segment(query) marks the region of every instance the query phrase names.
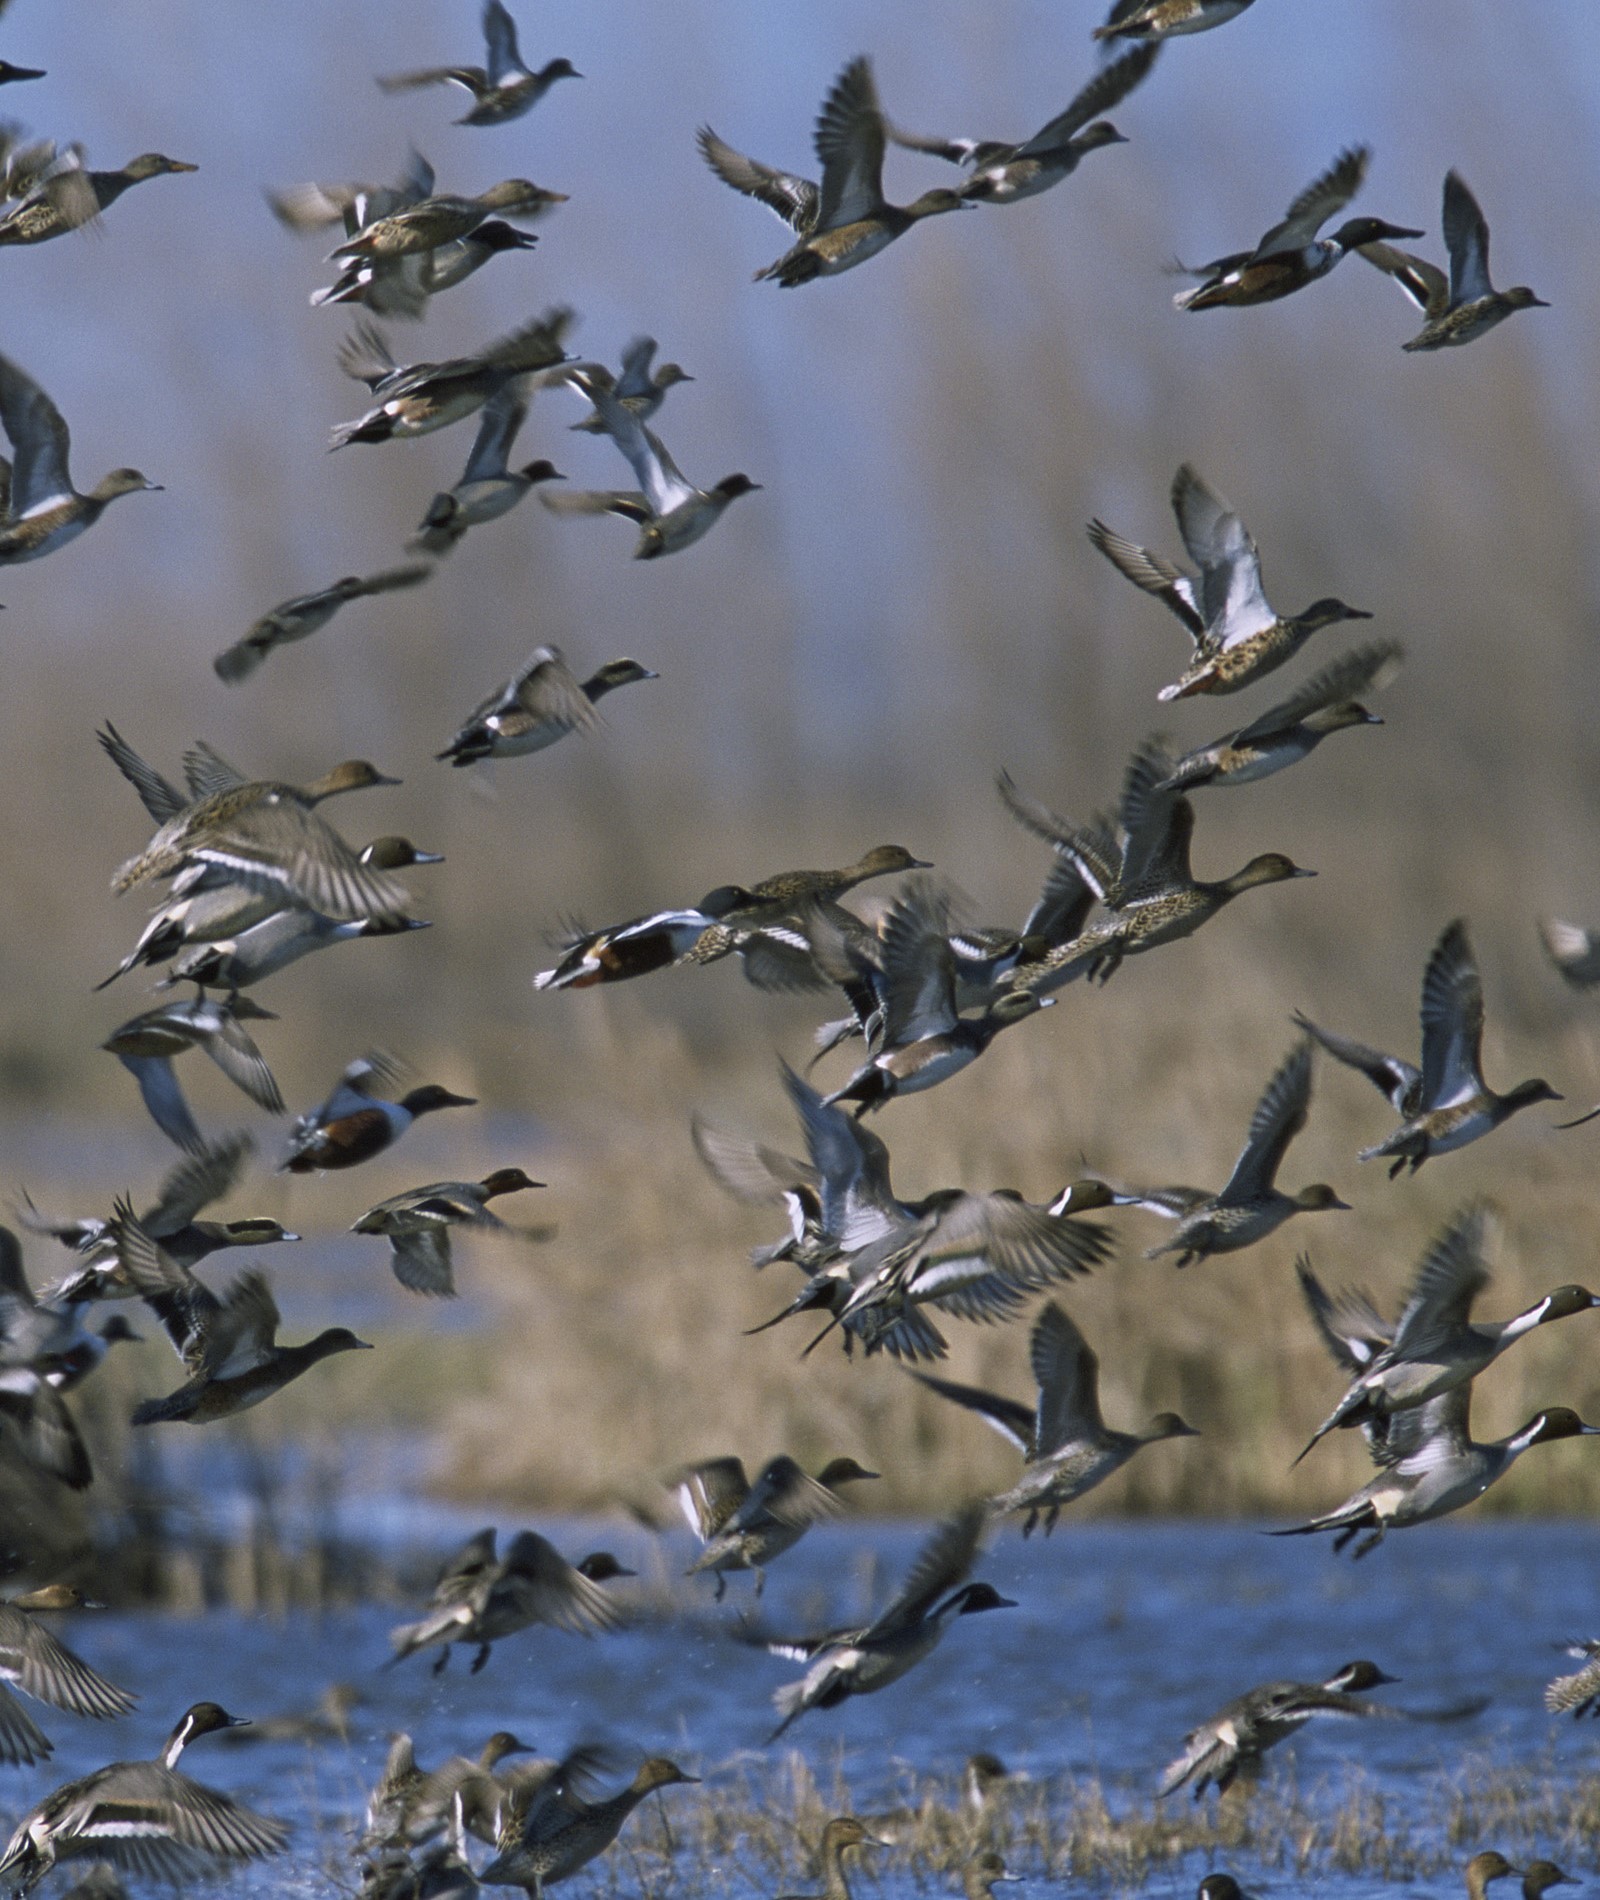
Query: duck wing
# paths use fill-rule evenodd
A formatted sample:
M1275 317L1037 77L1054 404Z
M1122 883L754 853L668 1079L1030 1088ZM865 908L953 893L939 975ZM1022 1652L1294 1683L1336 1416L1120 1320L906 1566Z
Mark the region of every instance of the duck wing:
M197 802L252 782L243 773L202 740L183 754L183 768L191 799Z
M84 1716L107 1720L130 1713L137 1698L104 1679L23 1611L0 1604L0 1664L25 1693L52 1706Z
M1079 825L1063 817L1019 789L1006 771L1000 772L996 780L997 791L1010 813L1022 826L1047 843L1069 860L1095 900L1104 901L1106 892L1114 888L1121 877L1122 852L1103 822Z
M1098 1360L1081 1331L1053 1300L1040 1311L1030 1339L1030 1361L1038 1392L1033 1455L1040 1459L1076 1443L1099 1439L1105 1429L1098 1398Z
M701 126L696 139L704 161L724 183L764 204L803 237L816 227L820 194L817 184L803 177L772 168L740 153L720 139L709 126Z
M74 1797L54 1817L57 1833L81 1843L80 1851L150 1876L171 1880L194 1874L206 1859L249 1860L283 1851L290 1829L158 1762L117 1763L74 1785ZM159 1814L160 1833L151 1832L151 1810Z
M502 699L516 705L537 720L559 721L580 733L597 729L602 721L594 703L567 666L559 647L540 647L509 684Z
M248 1134L239 1133L208 1145L180 1161L163 1177L152 1205L139 1218L148 1235L159 1240L189 1224L204 1208L231 1191L255 1145Z
M1450 259L1449 305L1455 307L1494 295L1489 273L1489 229L1478 202L1459 174L1452 170L1445 175L1442 224Z
M1095 893L1075 857L1057 850L1039 897L1025 919L1020 932L1022 937L1039 939L1052 948L1071 941L1081 932L1096 900Z
M169 781L146 762L122 737L113 724L108 721L96 735L103 748L136 791L151 818L159 825L164 824L187 806L189 802Z
M206 1379L236 1379L272 1361L280 1318L266 1275L257 1269L248 1269L236 1277L221 1298L218 1310L204 1334L197 1374Z
M956 1023L954 956L949 940L953 904L948 892L924 879L913 879L904 886L894 902L884 926L884 1042L890 1046L900 1046L952 1030Z
M1471 1450L1470 1415L1471 1385L1470 1381L1420 1405L1384 1415L1362 1423L1372 1461L1382 1469L1403 1469L1409 1474L1420 1473L1462 1457Z
M1365 1075L1400 1114L1405 1115L1421 1082L1421 1071L1403 1059L1383 1052L1319 1026L1297 1009L1292 1016L1296 1024L1339 1061Z
M1119 812L1124 839L1120 880L1125 890L1156 875L1169 883L1174 869L1187 879L1188 840L1177 836L1176 816L1179 794L1165 788L1177 762L1165 738L1152 734L1134 752L1125 773Z
M681 1470L672 1486L681 1510L692 1532L703 1543L707 1543L728 1525L751 1493L742 1460L729 1456L704 1461Z
M1191 464L1184 463L1174 478L1171 501L1186 548L1202 570L1200 603L1208 640L1226 650L1273 625L1277 618L1263 594L1259 551L1251 535L1229 503L1205 482Z
M1127 579L1162 602L1183 622L1197 648L1206 633L1207 621L1201 605L1198 578L1151 551L1112 531L1104 522L1097 518L1090 521L1087 532L1092 543Z
M1260 241L1253 255L1257 260L1277 253L1296 250L1311 242L1323 224L1351 201L1363 183L1371 154L1368 146L1347 147L1327 170L1293 200L1283 221L1269 230Z
M1492 1278L1485 1256L1496 1223L1493 1208L1481 1200L1461 1209L1431 1243L1410 1286L1396 1329L1393 1349L1396 1359L1422 1358L1433 1348L1463 1333L1469 1327L1472 1307Z
M93 1480L92 1464L71 1413L59 1392L29 1366L0 1369L0 1420L9 1420L19 1439L24 1461L76 1490L85 1490Z
M1395 1327L1384 1320L1367 1294L1357 1289L1344 1289L1336 1296L1329 1294L1312 1271L1308 1255L1300 1255L1296 1261L1296 1271L1303 1296L1322 1341L1337 1364L1353 1376L1359 1376L1394 1345Z
M960 1585L967 1577L977 1557L987 1516L985 1504L978 1502L965 1505L942 1521L935 1529L918 1554L901 1588L875 1621L863 1633L863 1640L881 1639L919 1623L942 1597Z
M188 1269L165 1252L123 1202L111 1226L119 1264L128 1282L151 1309L167 1333L179 1357L191 1374L197 1374L204 1363L210 1334L222 1311L222 1301Z
M822 173L815 229L826 232L875 215L883 203L881 175L885 151L886 132L870 59L858 55L841 71L823 105L815 127L814 144Z
M785 1088L801 1120L812 1168L821 1188L821 1222L824 1233L847 1253L854 1253L903 1227L907 1212L892 1192L889 1151L880 1137L840 1109L830 1105L801 1077L784 1063L780 1068Z
M993 1429L1015 1446L1028 1459L1034 1455L1035 1433L1035 1414L1027 1405L999 1394L914 1371L912 1376L939 1395L978 1414Z
M1431 321L1444 314L1451 302L1450 284L1446 274L1428 260L1380 241L1358 246L1358 254L1393 280L1405 294Z
M610 392L598 387L588 392L603 426L630 465L653 514L660 518L696 496L699 492L687 481L659 439L634 414Z
M1288 1146L1307 1123L1311 1088L1311 1043L1302 1039L1271 1078L1252 1115L1247 1142L1226 1185L1215 1198L1221 1206L1248 1204L1271 1191Z
M1446 927L1429 959L1422 985L1422 1060L1421 1091L1422 1107L1432 1109L1449 1106L1474 1096L1482 1089L1481 1046L1484 1018L1484 1001L1480 978L1463 920L1455 919Z
M478 430L461 479L462 486L502 477L506 474L509 454L527 413L528 401L509 384L491 397L484 407Z
M73 499L74 492L69 473L70 431L60 411L37 383L9 359L0 355L0 422L13 448L9 520L17 522Z
M341 921L403 917L412 899L404 886L395 877L366 865L335 830L314 811L292 799L266 799L230 816L222 826L198 836L188 844L188 857L228 870L242 884L272 893Z
M481 1614L487 1623L507 1612L520 1623L539 1622L574 1633L616 1628L622 1619L618 1607L603 1589L566 1561L547 1540L532 1532L521 1532L513 1539L507 1551L501 1575L491 1586Z
M778 1454L763 1467L742 1503L737 1507L729 1521L730 1529L747 1529L765 1519L790 1528L804 1528L843 1511L842 1499L807 1473L791 1456Z
M219 1010L215 1030L201 1040L201 1046L222 1073L259 1106L271 1113L285 1113L285 1104L275 1079L258 1047L231 1010L224 1007Z
M1232 735L1232 744L1254 743L1299 726L1309 715L1334 705L1358 699L1364 694L1390 684L1403 660L1403 647L1397 642L1374 642L1354 648L1311 676L1296 692Z
M398 1282L409 1291L428 1296L448 1298L455 1295L450 1236L445 1228L422 1228L390 1235L392 1269Z
M482 27L486 43L488 85L498 88L509 77L528 72L520 54L514 21L501 0L485 0L482 17Z
M613 386L615 394L621 399L648 399L656 393L651 371L652 360L657 348L656 339L646 334L630 339L621 355L622 373Z
M1600 936L1577 925L1550 916L1539 920L1540 935L1547 955L1563 978L1574 987L1584 989L1600 983Z
M1147 75L1160 50L1159 40L1141 44L1104 66L1080 91L1066 108L1014 151L1015 157L1030 157L1049 153L1067 144L1088 123L1113 109Z

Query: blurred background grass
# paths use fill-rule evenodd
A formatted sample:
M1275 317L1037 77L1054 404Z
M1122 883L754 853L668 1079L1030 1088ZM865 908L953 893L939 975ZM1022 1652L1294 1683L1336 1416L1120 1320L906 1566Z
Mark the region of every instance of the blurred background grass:
M102 234L8 257L4 347L47 387L72 423L78 483L133 460L168 490L120 504L81 547L4 577L8 909L0 925L0 1102L14 1182L85 1212L173 1159L99 1041L143 1003L137 980L91 998L143 918L105 880L145 836L143 813L91 740L107 715L164 771L200 736L250 771L299 779L357 753L407 781L335 812L350 837L403 829L449 862L414 881L430 933L316 957L264 986L263 1046L297 1110L372 1042L482 1099L347 1179L251 1183L232 1210L280 1214L309 1237L274 1267L291 1339L353 1304L388 1350L321 1370L238 1429L338 1445L393 1427L422 1482L527 1507L651 1499L656 1475L693 1455L853 1452L885 1473L874 1506L930 1509L1015 1469L999 1441L880 1362L795 1361L804 1335L738 1336L793 1290L741 1263L771 1226L720 1198L688 1147L693 1108L792 1146L773 1057L803 1055L818 1009L750 992L729 965L588 996L534 996L546 931L569 911L598 923L893 839L932 859L995 921L1019 921L1046 867L991 794L996 766L1068 813L1104 803L1184 649L1177 627L1115 575L1082 536L1089 515L1175 553L1166 486L1186 456L1241 509L1285 608L1338 592L1409 650L1380 731L1344 736L1269 787L1199 797L1198 871L1221 876L1259 849L1287 849L1318 881L1248 896L1192 943L1128 965L1103 995L1078 988L952 1084L882 1116L901 1193L1010 1184L1040 1199L1081 1168L1217 1186L1300 1005L1333 1026L1411 1052L1422 963L1443 922L1465 913L1485 971L1492 1082L1543 1072L1581 1106L1600 1093L1593 1006L1563 991L1537 950L1536 912L1595 917L1597 418L1600 23L1584 0L1510 14L1484 0L1261 7L1227 30L1173 46L1115 119L1130 138L1043 201L936 223L863 271L792 297L747 282L784 233L703 170L691 134L700 121L769 162L802 165L818 100L847 56L870 50L889 111L919 129L1023 136L1089 76L1095 4L817 1L801 19L700 0L664 12L551 0L522 22L530 58L565 52L586 75L503 132L456 130L449 95L380 96L371 73L472 54L475 9L401 0L251 14L168 0L138 14L76 0L7 16L5 53L52 74L5 103L108 166L152 145L202 168L124 199ZM345 320L304 303L326 270L265 211L263 184L395 175L411 139L455 190L521 172L568 193L532 257L504 260L392 337L404 358L452 355L561 300L580 310L575 348L610 358L640 328L697 376L663 411L662 434L695 479L743 468L767 486L685 557L638 567L624 524L555 522L534 504L473 536L426 589L359 606L231 692L208 662L275 600L388 562L467 453L470 430L327 458L324 434L362 395L333 365ZM1358 1446L1326 1446L1290 1479L1284 1467L1338 1390L1293 1290L1294 1252L1393 1301L1433 1228L1469 1193L1497 1194L1509 1216L1495 1315L1595 1267L1594 1131L1553 1135L1545 1110L1393 1187L1352 1158L1390 1119L1361 1078L1326 1065L1284 1181L1333 1180L1356 1211L1299 1221L1251 1253L1183 1274L1138 1258L1164 1227L1132 1214L1117 1262L1065 1296L1101 1353L1111 1423L1174 1406L1206 1437L1153 1451L1082 1509L1295 1512L1326 1506L1365 1474ZM1486 205L1500 282L1528 281L1553 304L1460 354L1404 357L1415 313L1359 261L1281 307L1180 318L1160 265L1247 243L1347 142L1376 149L1360 208L1437 233L1440 180L1456 164ZM380 1253L333 1242L363 1208L404 1186L517 1161L553 1184L535 1210L562 1230L544 1249L465 1243L462 1304L447 1315L391 1290ZM627 652L664 676L610 703L605 734L480 776L431 762L461 716L538 641L559 641L580 671ZM1501 1434L1547 1401L1600 1408L1588 1320L1531 1340L1485 1382L1476 1427ZM1600 1468L1580 1444L1535 1452L1493 1502L1592 1510ZM578 403L541 395L521 447L598 486L620 472L609 445L565 433ZM1026 1394L1026 1329L952 1328L951 1374ZM151 1344L104 1375L102 1465L115 1477L123 1401L176 1371ZM1233 703L1159 709L1180 744L1200 744L1264 706L1288 674ZM219 1129L251 1113L210 1073L187 1074L200 1116ZM887 181L900 199L948 175L901 153Z

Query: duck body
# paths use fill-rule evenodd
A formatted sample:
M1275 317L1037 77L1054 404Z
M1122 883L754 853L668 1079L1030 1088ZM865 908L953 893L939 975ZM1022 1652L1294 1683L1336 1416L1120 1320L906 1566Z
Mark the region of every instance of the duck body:
M504 1231L504 1224L488 1207L490 1199L545 1185L529 1178L519 1167L496 1170L478 1182L440 1182L409 1190L370 1209L353 1224L351 1232L382 1235L391 1240L391 1263L398 1281L411 1291L442 1297L455 1296L449 1230L461 1224Z
M768 1741L776 1741L798 1717L813 1708L834 1708L853 1695L879 1692L901 1678L932 1652L957 1617L1015 1605L986 1583L963 1583L976 1558L986 1515L983 1505L968 1505L942 1522L929 1537L899 1593L870 1625L792 1641L766 1640L768 1651L810 1664L804 1678L777 1691L773 1701L783 1719Z
M630 658L610 661L581 683L570 671L559 647L540 646L504 686L483 700L437 758L460 768L482 759L524 756L544 749L573 732L591 733L601 724L595 709L604 696L626 685L660 677Z
M1236 19L1254 0L1117 0L1106 23L1094 29L1093 37L1098 40L1121 38L1154 41L1207 31Z
M1561 1438L1600 1434L1600 1427L1588 1425L1567 1407L1548 1408L1536 1414L1521 1430L1502 1440L1479 1443L1470 1438L1470 1383L1456 1386L1426 1403L1367 1422L1362 1429L1380 1473L1337 1509L1273 1535L1302 1535L1334 1530L1336 1553L1365 1531L1353 1554L1359 1560L1382 1542L1387 1531L1437 1519L1474 1503L1532 1445Z
M1345 1394L1308 1442L1307 1452L1330 1430L1360 1426L1428 1402L1468 1383L1515 1343L1538 1326L1600 1306L1600 1297L1575 1284L1558 1287L1506 1322L1470 1323L1471 1307L1491 1281L1484 1255L1493 1217L1487 1203L1473 1201L1439 1232L1423 1256L1396 1322L1383 1321L1364 1294L1348 1291L1330 1298L1303 1259L1296 1263L1300 1284L1315 1324L1335 1361L1352 1375Z
M502 1824L498 1854L478 1875L483 1884L518 1885L536 1893L582 1869L614 1843L632 1812L651 1792L667 1785L698 1782L667 1758L654 1757L644 1761L630 1786L606 1800L586 1804L566 1797L560 1789L541 1791L530 1804L515 1803Z
M400 1138L419 1115L450 1107L476 1105L476 1099L456 1095L439 1085L423 1085L394 1102L374 1092L391 1084L396 1072L387 1059L368 1055L349 1064L333 1093L321 1106L297 1118L279 1171L302 1172L350 1167L372 1158Z
M199 167L152 152L139 155L120 170L86 170L64 163L0 217L0 245L31 245L59 237L97 218L134 184L164 174L195 172Z
M554 58L537 71L527 67L520 53L514 21L501 0L486 0L482 13L487 66L459 66L429 69L381 78L378 83L386 92L450 83L470 93L473 104L457 125L483 127L506 124L532 110L559 79L582 77L567 58Z
M653 913L605 930L579 933L566 941L564 955L553 969L536 974L532 983L537 990L582 989L602 983L626 980L677 964L690 952L708 928L752 898L743 887L722 885L691 908Z
M686 1574L715 1574L719 1602L724 1592L726 1572L751 1571L755 1576L757 1597L763 1592L765 1568L796 1545L813 1523L837 1514L843 1505L837 1491L844 1484L878 1477L849 1458L835 1459L813 1480L791 1456L779 1455L762 1468L753 1484L746 1479L742 1463L736 1457L706 1461L682 1473L675 1488L689 1526L706 1546Z
M1166 1768L1157 1791L1163 1797L1192 1782L1197 1801L1212 1784L1223 1794L1237 1780L1259 1780L1264 1753L1289 1738L1310 1719L1327 1716L1364 1718L1392 1713L1381 1706L1358 1700L1359 1693L1397 1680L1363 1659L1346 1665L1322 1683L1270 1682L1237 1697L1185 1737L1184 1753Z
M236 1720L214 1703L199 1703L187 1711L156 1761L116 1762L58 1787L20 1821L0 1858L0 1875L9 1875L14 1893L26 1894L61 1860L93 1856L133 1872L177 1881L221 1863L247 1861L283 1851L290 1830L179 1772L176 1764L185 1746L197 1736L235 1725Z
M1449 277L1426 260L1379 242L1362 248L1362 255L1396 281L1427 318L1423 330L1401 346L1407 353L1430 352L1471 343L1522 309L1548 307L1527 285L1496 292L1488 275L1489 229L1481 208L1460 174L1452 170L1446 175L1443 199L1443 225L1450 261Z
M1028 1537L1042 1516L1046 1535L1053 1531L1060 1510L1121 1469L1144 1445L1164 1439L1197 1434L1173 1413L1160 1414L1145 1433L1116 1432L1105 1426L1098 1400L1098 1360L1079 1329L1055 1302L1042 1307L1030 1338L1030 1358L1039 1393L1033 1408L995 1394L919 1373L912 1376L942 1396L977 1413L1022 1451L1026 1467L1016 1483L988 1501L995 1512L1025 1512L1023 1535Z

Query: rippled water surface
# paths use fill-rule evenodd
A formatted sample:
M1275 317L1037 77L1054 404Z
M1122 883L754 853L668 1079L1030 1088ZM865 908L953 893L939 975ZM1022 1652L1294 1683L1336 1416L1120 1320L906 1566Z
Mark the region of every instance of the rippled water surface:
M1068 1803L1087 1780L1101 1784L1113 1815L1149 1815L1153 1782L1189 1727L1246 1687L1273 1677L1315 1678L1366 1655L1403 1680L1379 1697L1411 1711L1435 1711L1481 1694L1490 1706L1470 1720L1313 1724L1271 1758L1266 1792L1292 1788L1323 1826L1348 1803L1359 1776L1384 1796L1386 1826L1458 1863L1488 1839L1444 1840L1445 1785L1521 1767L1574 1785L1596 1767L1596 1730L1542 1713L1542 1685L1565 1664L1552 1645L1595 1632L1600 1529L1589 1524L1443 1526L1395 1537L1359 1566L1332 1557L1324 1541L1275 1541L1246 1526L1146 1525L1063 1528L1048 1542L1003 1535L980 1567L1019 1607L960 1621L932 1660L886 1692L803 1718L786 1738L829 1786L836 1772L861 1813L902 1798L908 1771L954 1777L968 1753L988 1748ZM640 1619L623 1634L590 1642L536 1629L497 1645L487 1669L473 1677L458 1650L446 1675L430 1676L426 1657L383 1671L393 1606L276 1623L217 1612L194 1618L110 1613L76 1619L67 1635L93 1664L142 1695L138 1714L112 1726L44 1711L56 1759L29 1770L0 1770L0 1804L10 1819L60 1780L117 1756L149 1754L188 1702L210 1695L244 1716L307 1706L335 1678L360 1689L349 1746L198 1744L185 1767L297 1825L294 1858L243 1882L255 1892L328 1890L330 1879L354 1879L346 1839L394 1729L410 1729L428 1766L506 1726L550 1753L590 1734L679 1759L705 1786L667 1791L666 1807L690 1838L693 1803L726 1800L764 1760L772 1690L796 1668L730 1641L729 1627L751 1598L748 1579L732 1579L725 1604L678 1580L691 1546L617 1525L573 1524L552 1533L569 1553L607 1544L639 1570ZM926 1527L856 1523L815 1532L773 1572L761 1613L774 1629L800 1631L860 1615L902 1575ZM1188 1894L1209 1858L1278 1893L1306 1887L1359 1898L1386 1883L1376 1873L1337 1873L1312 1839L1308 1872L1221 1850L1168 1863L1146 1883L1153 1892ZM670 1889L768 1890L762 1869L683 1855ZM615 1854L566 1889L634 1892L661 1878L661 1863ZM882 1854L859 1883L867 1894L930 1884ZM443 1556L472 1521L438 1517L426 1541ZM1571 1840L1543 1844L1577 1873L1593 1865L1593 1850ZM644 1842L660 1842L660 1810L652 1802L634 1822ZM1416 1890L1449 1894L1457 1883L1441 1871ZM418 1516L398 1509L390 1521L417 1533ZM1094 1873L1071 1884L1108 1889L1111 1878Z

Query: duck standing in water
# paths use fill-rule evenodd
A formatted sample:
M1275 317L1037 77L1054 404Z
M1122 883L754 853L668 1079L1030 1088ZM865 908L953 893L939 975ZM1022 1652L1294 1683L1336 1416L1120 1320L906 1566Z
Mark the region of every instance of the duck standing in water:
M853 1816L838 1816L829 1820L824 1828L819 1845L818 1854L823 1881L822 1895L782 1895L778 1900L853 1900L844 1860L845 1852L855 1849L890 1845L872 1835L862 1822Z
M767 205L799 233L799 240L782 258L755 273L756 281L773 280L788 288L851 269L878 253L924 218L967 206L962 194L945 188L931 189L905 208L887 203L882 192L882 172L888 128L879 102L870 60L859 55L840 72L819 113L813 141L822 171L822 184L760 164L731 148L706 125L697 139L705 162L728 186Z

